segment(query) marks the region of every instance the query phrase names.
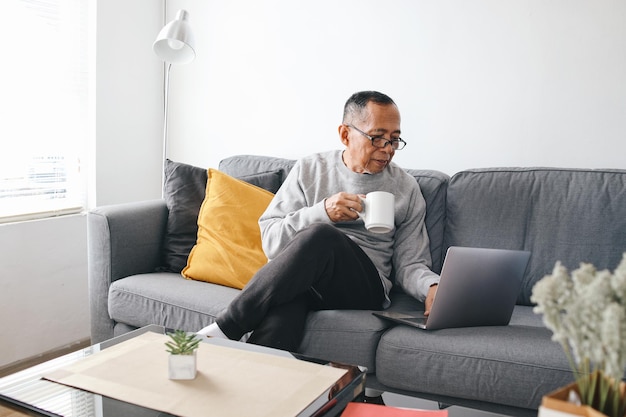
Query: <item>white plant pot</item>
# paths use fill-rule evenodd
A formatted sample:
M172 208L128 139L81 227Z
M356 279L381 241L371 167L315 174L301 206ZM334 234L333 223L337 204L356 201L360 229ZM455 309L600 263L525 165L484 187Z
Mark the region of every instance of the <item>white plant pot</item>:
M188 380L195 379L197 371L197 366L196 351L191 355L177 355L169 354L169 379L176 380Z

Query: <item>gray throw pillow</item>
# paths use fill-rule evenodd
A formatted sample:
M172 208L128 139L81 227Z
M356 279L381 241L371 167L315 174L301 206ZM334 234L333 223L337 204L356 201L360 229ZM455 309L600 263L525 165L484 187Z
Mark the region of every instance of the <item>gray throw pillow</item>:
M168 159L165 165L164 197L169 213L163 245L163 258L161 271L180 273L186 265L189 254L196 241L198 228L197 223L199 211L205 196L207 177L207 169L172 161ZM273 171L244 176L238 178L275 194L281 184L282 177L280 171Z

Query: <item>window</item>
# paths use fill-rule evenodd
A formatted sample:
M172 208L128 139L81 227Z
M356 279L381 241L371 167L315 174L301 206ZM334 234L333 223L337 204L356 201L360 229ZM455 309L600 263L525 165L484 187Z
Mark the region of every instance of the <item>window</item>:
M90 2L82 0L5 0L0 3L0 13L6 17L0 27L0 37L4 39L0 83L0 135L3 145L0 154L0 222L78 212L86 205L86 176L82 166L88 139L87 82L87 7Z

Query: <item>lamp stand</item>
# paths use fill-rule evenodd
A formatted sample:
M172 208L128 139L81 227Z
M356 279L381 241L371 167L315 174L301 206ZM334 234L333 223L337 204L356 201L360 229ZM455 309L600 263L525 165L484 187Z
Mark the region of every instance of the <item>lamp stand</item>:
M164 116L163 133L162 156L162 199L165 195L165 171L167 155L168 135L168 118L169 96L169 82L170 72L172 64L166 62L164 66Z
M153 44L153 49L156 55L165 62L164 71L164 123L163 128L162 184L162 199L165 195L165 170L168 153L168 123L169 81L171 66L173 63L178 64L182 64L190 62L195 58L194 41L193 33L188 22L188 12L182 9L178 11L175 19L168 23L162 28ZM164 18L167 10L166 2L164 2Z

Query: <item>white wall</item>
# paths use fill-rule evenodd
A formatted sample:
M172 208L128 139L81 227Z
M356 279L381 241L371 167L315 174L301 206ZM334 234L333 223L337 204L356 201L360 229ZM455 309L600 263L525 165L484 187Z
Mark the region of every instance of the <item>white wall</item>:
M97 2L96 115L95 177L96 181L94 206L161 197L162 138L163 64L152 51L152 44L163 24L163 7L161 1L147 0L103 0Z
M2 330L2 342L0 346L0 367L86 338L89 334L89 323L86 272L86 243L85 222L83 214L53 219L0 225L0 275L2 290L0 294L0 326Z
M300 2L285 0L168 0L167 21L181 8L188 9L197 37L197 59L190 64L173 67L171 79L170 158L208 168L233 153L264 154L293 158L341 146L335 134L345 99L356 90L375 89L388 93L396 100L403 114L403 136L410 144L395 157L405 167L438 169L451 174L468 167L515 165L525 166L624 167L626 109L626 2L615 0L538 0L528 1L474 0L355 0ZM162 113L162 65L153 54L150 46L163 22L161 0L90 0L97 5L97 81L94 87L95 140L91 149L92 203L98 205L160 197ZM0 366L88 337L85 216L68 217L0 226L0 326L3 330Z
M174 68L172 78L171 158L201 166L216 166L221 158L240 153L263 154L296 158L312 152L341 147L336 135L343 104L352 91L374 89L388 93L397 101L403 116L403 136L409 145L394 158L404 167L437 169L450 174L469 167L503 166L624 167L626 112L626 2L587 0L537 0L515 1L485 0L388 0L323 0L312 2L236 0L225 2L194 0L169 0L170 14L180 7L188 9L197 37L197 59L190 64Z
M89 37L94 53L91 71L97 73L97 81L91 87L91 117L96 118L93 127L87 166L91 174L90 199L92 206L160 197L162 125L162 64L152 52L151 45L163 23L163 2L151 0L109 0L99 1L91 0L92 30L98 32L97 44L94 36ZM0 225L0 326L3 336L0 345L0 367L90 338L87 286L87 239L86 216L76 215L29 222Z

